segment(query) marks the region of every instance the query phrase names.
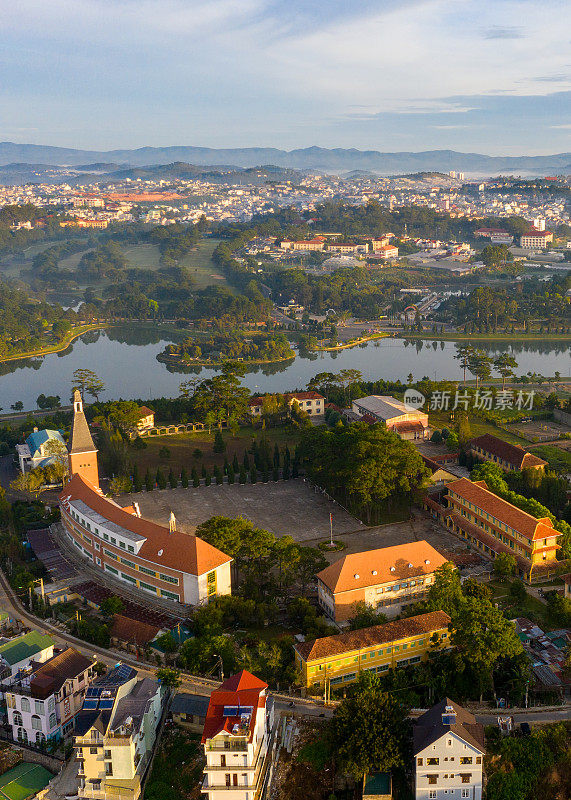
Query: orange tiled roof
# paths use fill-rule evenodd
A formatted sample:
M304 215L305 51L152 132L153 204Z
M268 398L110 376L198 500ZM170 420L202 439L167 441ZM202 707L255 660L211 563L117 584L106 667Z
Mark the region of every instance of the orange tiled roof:
M415 542L351 554L347 554L318 573L317 577L334 593L360 589L402 579L430 574L448 561L427 542L423 540Z
M295 644L294 648L303 660L307 662L351 652L413 636L421 635L436 630L449 627L451 617L445 611L435 611L399 620L391 621L383 624L341 634Z
M122 527L145 538L137 556L155 564L195 575L202 575L232 560L229 556L196 536L176 531L170 532L168 528L163 527L153 522L129 513L118 505L104 496L82 476L76 473L64 488L60 496L60 502L78 499L83 501L89 508Z
M489 490L484 480L473 482L466 478L462 478L447 485L448 489L454 491L461 497L527 537L531 539L537 539L561 535L553 527L551 520L547 517L537 518L511 504Z
M211 694L202 737L202 743L222 732L232 735L234 731L234 726L241 722L241 715L230 717L224 714L224 709L230 707L240 708L249 707L253 709L249 721L247 735L249 740L251 740L255 725L258 709L264 709L266 704L266 698L264 693L268 685L247 671L243 670L222 683L218 689L214 690ZM244 736L244 732L240 732L236 735Z
M527 467L547 465L547 462L528 452L522 447L517 445L513 445L499 438L489 434L485 434L476 438L471 441L471 446L475 447L477 446L487 453L495 455L508 463L518 470Z

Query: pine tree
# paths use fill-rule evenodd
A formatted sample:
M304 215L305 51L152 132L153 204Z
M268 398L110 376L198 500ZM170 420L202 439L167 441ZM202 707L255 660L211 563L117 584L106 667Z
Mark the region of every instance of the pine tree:
M233 471L231 467L230 469L227 476L228 484L234 484L235 480L235 476Z
M239 480L240 484L245 484L247 481L247 474L246 469L242 466L239 471Z
M276 442L274 447L273 464L274 468L279 468L280 464L280 453L279 448L277 442Z
M273 480L277 482L279 479L279 468L275 466L273 469Z
M157 483L160 490L164 490L166 488L167 482L165 476L160 467L157 468L156 479Z
M195 466L193 466L192 469L191 475L192 479L193 487L197 488L200 484L200 480L198 472Z
M170 468L168 477L168 481L171 488L177 488L178 484L178 480L175 475L172 468Z
M224 475L228 475L230 471L230 465L227 458L225 457L224 461L224 465L223 470Z
M244 451L243 466L246 471L250 471L250 463L247 451Z
M282 473L283 480L289 480L290 476L290 469L289 464L285 463L283 468Z
M145 482L145 487L147 492L153 491L155 483L152 477L149 469L147 469L144 480Z
M207 475L208 474L205 466L203 462L201 468L201 474L204 479Z
M257 481L257 470L255 466L252 466L251 470L250 471L250 482L254 485Z
M238 474L240 470L237 455L235 452L234 457L232 463L232 467L234 474Z
M212 478L209 472L208 471L205 477L205 485L210 487Z
M132 478L133 490L135 492L140 492L142 488L142 483L137 463L133 468Z
M181 485L184 488L188 488L189 484L188 472L187 471L185 467L183 467L181 471L180 477Z

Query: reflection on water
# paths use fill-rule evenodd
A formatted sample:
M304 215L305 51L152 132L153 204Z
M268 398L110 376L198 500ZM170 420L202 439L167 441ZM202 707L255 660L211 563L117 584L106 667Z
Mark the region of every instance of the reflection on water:
M79 367L92 369L101 377L107 388L101 399L122 398L148 398L177 395L179 385L186 375L212 376L217 370L194 365L181 367L159 363L156 357L173 338L167 337L164 330L152 325L131 325L107 330L88 332L74 342L62 353L0 364L0 406L5 410L18 400L22 400L26 409L34 408L38 394L56 394L67 398L71 387L73 371ZM463 372L454 357L456 344L447 341L388 338L360 345L355 348L330 352L308 352L301 349L296 360L271 364L253 365L242 381L250 389L258 391L282 391L306 387L309 380L318 372L353 368L361 371L365 379L385 378L405 380L410 372L417 380L423 377L461 379ZM529 371L551 376L558 372L564 377L571 376L570 344L563 341L516 341L508 343L501 341L472 342L494 356L506 350L518 360L517 375L525 374Z

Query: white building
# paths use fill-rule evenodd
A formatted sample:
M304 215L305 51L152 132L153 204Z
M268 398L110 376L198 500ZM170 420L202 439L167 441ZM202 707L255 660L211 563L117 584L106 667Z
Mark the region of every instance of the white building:
M33 432L28 436L24 444L17 444L16 449L18 456L20 469L22 473L40 467L44 467L54 462L56 456L61 453L66 454L66 447L65 442L60 432L48 429L39 431L36 427Z
M160 683L149 678L139 679L137 670L121 664L95 681L87 691L81 712L77 715L75 739L76 757L78 762L79 796L99 800L118 798L122 800L137 800L141 794L141 779L151 757L162 712L164 693Z
M36 744L51 740L63 738L73 727L75 716L81 709L84 696L93 676L93 665L95 661L72 648L68 648L42 664L33 664L30 672L24 675L21 681L12 685L5 695L7 709L8 721L11 726L14 740Z
M273 699L267 695L267 684L245 670L225 680L211 695L202 738L206 761L202 790L208 800L256 800L261 785L271 732L274 722L274 708Z
M8 685L21 678L24 673L29 670L32 662L43 663L52 657L54 652L54 642L51 637L34 630L9 640L0 646L0 683Z
M445 698L417 719L413 729L413 749L415 761L415 800L442 800L452 798L471 800L481 800L483 781L484 733L483 725L477 723L475 717L449 698Z

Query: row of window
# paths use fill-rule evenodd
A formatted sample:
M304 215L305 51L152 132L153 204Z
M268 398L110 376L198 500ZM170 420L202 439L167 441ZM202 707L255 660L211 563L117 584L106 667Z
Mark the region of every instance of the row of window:
M115 537L111 536L104 532L101 533L97 527L93 526L93 530L90 522L85 519L72 509L70 511L72 518L88 530L93 532L94 534L116 546L128 550L128 552L134 553L135 551L134 546L126 543L121 540L117 541ZM85 537L91 544L91 540L90 540Z
M386 656L404 651L418 647L423 647L425 644L425 639L420 639L409 643L405 643L384 648L369 653L365 653L360 656L360 661ZM316 669L321 671L325 668L335 669L352 662L359 663L359 655L353 657L347 658L334 662L317 665L308 669ZM442 633L439 638L442 642L448 637L448 633Z
M38 714L31 716L31 726L33 730L42 730L42 723L41 718ZM23 719L22 715L19 711L15 711L13 715L13 724L17 726L23 726ZM48 717L49 728L52 729L57 726L57 721L56 714L52 712Z
M470 798L470 789L462 788L461 791L461 798ZM429 790L429 800L436 800L438 796L437 790ZM444 794L448 794L449 789L444 789ZM450 792L452 793L455 791L451 788Z
M426 757L426 766L438 766L440 762L440 757ZM461 765L473 764L473 756L462 756L458 759ZM456 758L453 756L444 758L444 761L449 762L447 761L453 762ZM419 757L417 760L417 766L423 766L423 758ZM475 764L481 764L482 760L481 756L477 756ZM449 746L452 746L452 740L449 740Z
M23 713L31 713L31 702L28 697L22 696L20 699L20 708ZM35 699L33 702L34 704L34 713L42 716L45 714L44 701ZM16 708L16 699L14 695L10 694L7 697L7 706L11 708ZM48 701L48 711L53 711L55 708L55 701L53 697L50 697Z
M496 518L488 512L485 511L473 503L470 502L453 492L452 495L454 498L458 499L461 504L476 512L480 516L484 517L499 528L505 530L505 532L510 533L516 538L525 542L531 546L532 542L531 540L519 533L514 529Z

